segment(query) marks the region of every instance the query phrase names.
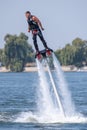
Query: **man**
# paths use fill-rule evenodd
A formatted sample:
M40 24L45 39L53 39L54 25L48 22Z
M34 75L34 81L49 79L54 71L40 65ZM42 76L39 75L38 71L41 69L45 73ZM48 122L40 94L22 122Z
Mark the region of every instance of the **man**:
M45 41L42 33L41 30L45 30L44 29L39 19L35 16L31 15L31 12L27 11L25 14L26 18L27 18L28 26L28 32L32 31L30 32L32 32L34 45L36 50L36 54L39 54L39 50L37 42L37 37L38 35L43 44L46 49L48 49L46 41Z

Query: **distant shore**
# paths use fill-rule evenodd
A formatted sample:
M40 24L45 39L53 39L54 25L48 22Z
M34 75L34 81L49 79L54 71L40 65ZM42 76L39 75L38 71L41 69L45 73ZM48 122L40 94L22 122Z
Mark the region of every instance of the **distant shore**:
M73 66L61 66L62 70L65 72L74 72L83 71L87 71L87 66L83 67L78 69L77 67ZM32 66L34 67L31 66L29 67L25 67L23 72L34 72L38 71L36 66ZM10 69L6 69L6 67L0 67L0 72L11 72Z

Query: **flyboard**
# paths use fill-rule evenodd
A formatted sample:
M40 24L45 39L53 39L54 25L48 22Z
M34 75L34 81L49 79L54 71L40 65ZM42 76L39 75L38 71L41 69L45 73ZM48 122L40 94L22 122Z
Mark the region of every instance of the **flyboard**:
M62 114L65 116L65 113L63 107L62 102L60 98L60 96L57 90L56 86L52 73L51 69L49 65L50 56L52 58L53 57L53 53L54 53L52 49L49 48L49 49L46 50L46 49L39 51L39 53L35 55L35 57L42 65L42 63L44 60L47 67L47 69L50 79L53 89L57 102L58 105Z

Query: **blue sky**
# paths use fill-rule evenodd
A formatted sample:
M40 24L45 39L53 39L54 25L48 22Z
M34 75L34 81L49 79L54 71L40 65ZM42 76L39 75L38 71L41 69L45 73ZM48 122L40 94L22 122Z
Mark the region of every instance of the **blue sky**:
M63 47L65 44L70 43L77 37L79 37L86 40L87 38L87 0L0 0L0 47L1 49L4 45L4 39L3 41L4 36L8 33L13 34L20 34L20 32L22 32L26 33L29 37L29 43L32 44L33 44L32 39L32 35L27 32L27 24L24 13L28 10L32 12L32 14L36 15L41 21L45 29L45 30L43 33L44 36L50 47L50 48L57 49ZM41 42L38 39L39 45L42 48Z

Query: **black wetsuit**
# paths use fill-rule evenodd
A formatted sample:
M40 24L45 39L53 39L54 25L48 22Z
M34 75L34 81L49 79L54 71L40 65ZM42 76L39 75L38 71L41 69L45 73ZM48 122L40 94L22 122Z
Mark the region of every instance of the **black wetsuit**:
M47 45L46 41L45 41L42 33L38 25L38 23L33 20L32 19L33 16L29 17L27 21L29 26L29 29L32 30L33 38L33 40L36 51L40 51L39 50L37 42L37 35L38 35L43 44L45 48L48 48Z

